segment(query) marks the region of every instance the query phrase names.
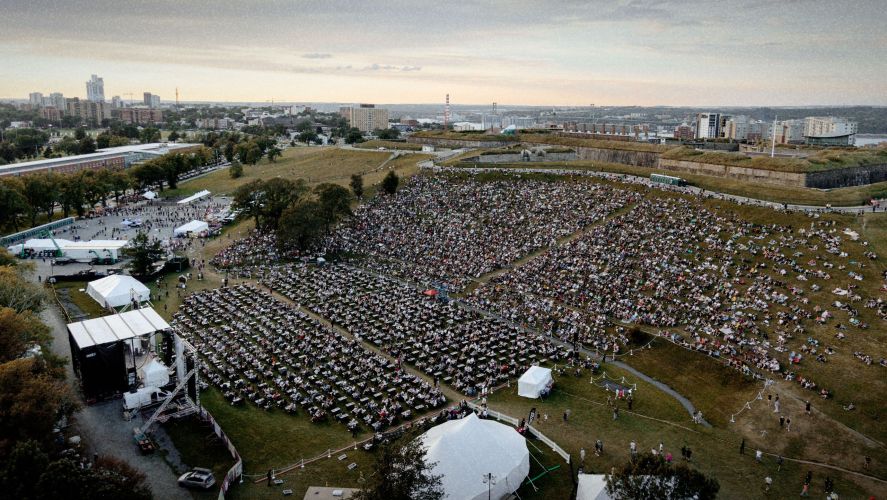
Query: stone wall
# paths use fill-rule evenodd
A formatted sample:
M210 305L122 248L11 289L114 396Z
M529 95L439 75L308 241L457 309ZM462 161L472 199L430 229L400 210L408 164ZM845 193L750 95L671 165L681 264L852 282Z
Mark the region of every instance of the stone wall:
M655 152L610 149L586 147L576 147L579 160L587 160L655 168L659 160L660 154Z
M879 182L887 181L887 164L875 165L857 167L853 167L817 172L811 172L806 175L806 187L824 189L828 189L840 187L863 185Z
M418 144L428 144L436 146L456 148L489 148L506 147L518 143L511 141L492 141L470 140L459 140L443 138L435 138L415 137L411 136L406 138L407 142Z
M471 158L467 161L475 161L478 163L517 163L526 161L533 162L551 162L574 161L577 159L577 155L574 151L569 153L547 153L541 156L534 153L529 154L529 159L525 159L521 153L495 154L480 155L475 158Z
M659 159L659 168L672 171L737 179L753 182L796 187L804 187L806 183L806 173L785 172L715 164L678 160L666 159Z

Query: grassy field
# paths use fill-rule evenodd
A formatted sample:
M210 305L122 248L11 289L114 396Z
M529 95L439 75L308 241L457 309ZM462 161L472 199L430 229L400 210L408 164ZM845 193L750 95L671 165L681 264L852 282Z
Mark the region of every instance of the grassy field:
M90 296L84 292L88 283L84 281L71 281L69 282L58 282L54 286L59 297L64 304L66 298L78 309L89 318L101 317L109 313ZM69 308L68 312L73 317L76 312Z
M750 157L741 153L706 151L701 151L686 147L676 147L662 154L662 158L676 160L682 160L723 165L789 172L811 172L859 166L882 164L887 162L887 149L867 149L863 150L849 149L825 149L814 153L804 158L788 158L780 157L772 158L765 156Z
M618 173L646 177L654 173L670 175L678 175L694 186L713 191L782 203L786 203L821 206L828 204L835 206L857 206L866 204L871 198L887 198L887 181L869 185L823 190L795 187L787 187L756 183L712 176L683 173L676 174L672 171L667 170L582 160L563 162L548 162L533 164L530 168L573 169ZM525 163L505 164L489 165L498 168L528 168ZM471 160L460 163L456 160L448 163L455 166L475 167ZM477 154L466 153L460 160L465 160Z
M607 394L584 377L559 377L555 393L543 403L516 397L513 386L490 397L490 407L520 418L534 405L550 417L538 427L578 459L579 447L587 449L586 471L603 472L628 458L628 442L635 439L643 450L662 444L675 455L683 445L692 447L695 466L721 481L721 498L786 498L799 493L805 471L814 470L813 495L819 495L826 474L836 480L837 491L845 498L859 498L882 491L884 485L834 470L787 461L778 473L773 456L758 465L752 457L755 447L789 457L826 462L855 470L862 470L861 454L870 454L876 459L870 474L887 478L887 461L883 446L874 445L858 433L885 441L882 396L886 386L881 367L864 365L851 356L854 349L882 352L886 334L874 328L855 336L829 363L804 362L803 372L836 391L834 400L814 399L814 417L803 417L803 401L816 394L783 381L773 391L783 397L784 413L793 417L792 433L782 431L766 402L753 400L763 384L748 381L711 358L659 342L622 360L672 387L701 409L714 428L708 429L692 424L686 410L671 397L611 365L604 366L609 376L639 385L633 414L624 410L616 422L605 405ZM313 425L302 416L293 417L250 407L232 408L216 393L208 390L202 400L230 436L245 460L247 474L262 474L269 467L286 465L333 447L346 446L352 438L340 425ZM349 452L347 460L323 459L284 476L282 488L246 483L234 490L236 498L267 498L279 496L283 487L295 489L297 495L309 485L359 486L360 472L369 473L373 455L361 451ZM834 220L836 230L853 227L882 255L887 255L887 218L884 213L864 216L826 215L819 220ZM781 214L767 209L734 205L724 201L708 200L704 202L711 210L736 215L760 224L783 224L807 228L812 219L798 214ZM539 493L526 486L520 492L522 498L566 498L573 485L564 466L541 480ZM405 155L379 167L390 155L384 154L366 177L381 178L391 167L406 176L414 172L421 155ZM210 257L230 241L250 228L245 221L197 250L195 256ZM882 261L866 261L858 245L852 247L848 260L867 263L866 276L875 276L886 269ZM189 291L217 286L221 277L208 271L206 281L189 283ZM166 316L177 308L180 299L175 292L163 298ZM833 327L810 327L810 335L822 339L831 338ZM867 294L876 295L879 282L867 279L859 285ZM598 437L605 442L605 456L595 457L590 450ZM829 303L832 299L825 287L820 294L808 294L815 303ZM549 466L563 462L537 443ZM177 439L177 444L190 454L199 443ZM769 474L775 479L771 493L763 492L763 478ZM861 318L876 326L871 309L860 309ZM740 410L748 400L752 407L730 423L730 416ZM746 456L738 455L738 442L744 437L747 441ZM847 413L841 406L853 400L859 410ZM573 413L566 424L560 417L567 408ZM344 469L350 461L359 464L353 472ZM346 172L340 173L341 182L347 182ZM679 196L670 192L660 196Z
M489 142L527 142L541 144L548 144L575 147L589 147L646 152L663 152L668 150L670 146L665 146L641 142L604 140L578 137L563 136L552 134L528 132L514 135L487 134L480 132L459 132L423 131L415 133L413 137L436 139L463 140Z

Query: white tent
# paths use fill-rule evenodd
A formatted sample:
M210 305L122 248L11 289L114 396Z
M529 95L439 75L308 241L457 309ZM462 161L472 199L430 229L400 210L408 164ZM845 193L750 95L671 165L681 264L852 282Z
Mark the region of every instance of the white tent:
M167 385L169 382L169 369L161 362L157 358L153 359L140 370L140 378L145 387L161 387Z
M426 458L429 463L436 463L431 474L442 476L442 485L448 500L479 500L488 498L488 484L484 484L484 474L493 474L496 483L491 486L490 498L499 500L518 489L530 471L529 454L525 439L515 429L492 420L482 420L472 413L463 419L449 421L430 429L419 438L427 450Z
M210 191L206 190L203 190L190 196L184 199L177 202L179 204L187 204L205 197L211 195Z
M143 198L144 198L148 200L154 200L157 196L157 194L153 191L149 190L142 194Z
M130 303L134 293L135 298L141 303L150 300L150 290L143 284L131 276L121 275L112 275L88 283L86 293L104 307L119 307Z
M606 490L606 476L602 474L578 474L578 486L576 500L612 500Z
M203 231L207 231L209 227L207 223L203 221L193 220L179 227L174 230L174 235L178 237L179 236L186 236L190 233L195 234L199 233Z
M541 393L549 384L553 383L553 381L550 369L537 366L532 366L518 379L518 395L522 397L531 398L535 399L539 397Z

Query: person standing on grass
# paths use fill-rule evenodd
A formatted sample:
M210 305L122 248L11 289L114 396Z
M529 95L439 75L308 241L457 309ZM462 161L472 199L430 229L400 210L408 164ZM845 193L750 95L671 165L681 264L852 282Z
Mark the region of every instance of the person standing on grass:
M779 422L780 428L784 428L785 421L785 417L784 416L780 416L779 418Z
M805 411L808 416L812 415L811 414L811 405L808 399L806 402L805 400Z
M583 464L584 464L586 453L584 447L580 449L580 463Z
M774 400L774 411L775 413L779 413L780 402L779 395L777 394Z
M791 424L791 420L789 416L787 419L786 417L786 431L790 431Z
M614 406L613 409L613 418L614 422L616 419L617 421L619 410L617 406Z
M809 485L808 483L804 483L802 487L802 490L800 494L801 497L808 497L809 495Z

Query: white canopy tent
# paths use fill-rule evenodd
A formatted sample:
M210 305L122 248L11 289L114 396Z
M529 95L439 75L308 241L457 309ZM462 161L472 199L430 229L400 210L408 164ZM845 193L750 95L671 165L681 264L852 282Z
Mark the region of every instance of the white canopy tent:
M179 227L174 229L174 236L178 237L181 236L186 236L190 233L191 234L197 234L204 231L207 231L209 227L208 223L203 221L193 220Z
M154 200L157 196L157 194L153 191L149 190L142 194L143 198L144 198L148 200Z
M141 369L139 374L142 382L146 387L161 387L167 385L170 379L169 374L169 369L161 362L158 359L154 358Z
M211 195L210 191L207 190L203 190L190 196L177 202L178 205L187 204L205 197Z
M578 486L576 500L612 500L606 490L606 475L600 474L578 474Z
M442 476L442 485L448 500L480 500L488 498L488 488L490 488L490 498L500 500L518 489L530 470L529 453L525 439L515 429L492 420L481 420L473 413L463 419L449 421L432 428L419 438L427 450L426 456L428 463L436 463L431 474ZM495 483L491 486L483 482L485 473L495 476Z
M86 293L104 307L118 307L126 305L130 303L133 297L140 303L150 300L150 290L143 284L131 276L121 275L112 275L88 283Z
M151 334L158 331L170 329L170 325L152 308L142 308L118 314L101 317L68 324L68 329L77 347L81 349L131 339L137 337Z
M535 399L540 397L540 394L553 382L551 369L536 366L532 366L518 379L518 395L522 397L531 398Z

